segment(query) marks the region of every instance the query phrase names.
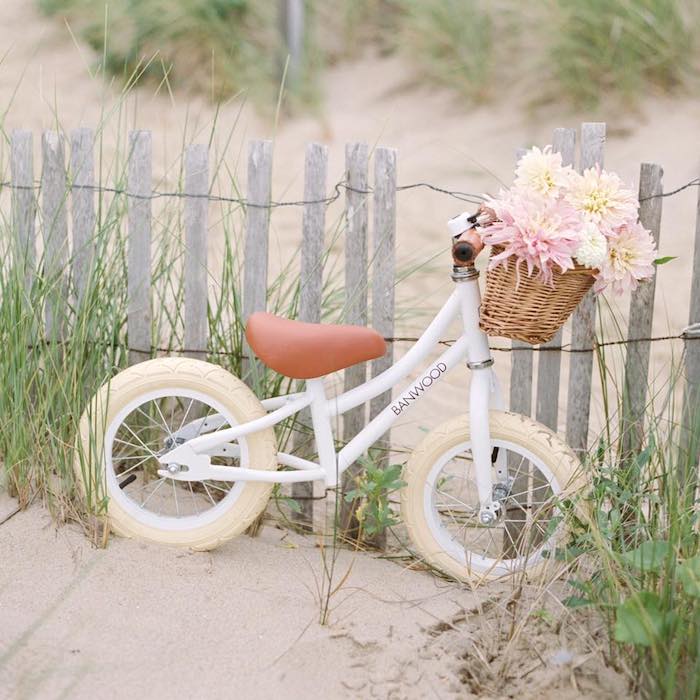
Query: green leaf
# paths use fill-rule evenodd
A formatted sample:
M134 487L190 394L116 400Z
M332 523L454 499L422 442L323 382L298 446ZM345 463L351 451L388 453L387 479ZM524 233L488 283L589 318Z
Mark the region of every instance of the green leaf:
M532 613L533 617L539 618L551 625L555 623L555 619L553 615L547 610L543 608L536 611Z
M569 608L577 608L592 605L592 601L581 597L571 595L573 596L569 596L563 600L564 605Z
M659 265L663 265L677 258L677 256L663 256L665 257L658 258L653 261L653 264L659 266Z
M292 498L288 497L284 497L283 500L289 507L292 511L297 513L301 513L302 509L300 503L296 500Z
M685 561L679 568L678 574L685 593L690 596L696 597L700 597L700 555L697 555Z
M629 598L623 603L617 607L614 633L616 641L641 646L651 646L662 631L664 624L664 614L661 608L659 597L654 593L647 591L642 591Z
M659 571L670 550L670 546L667 541L655 540L651 540L641 544L638 548L622 554L622 559L638 570L643 571Z

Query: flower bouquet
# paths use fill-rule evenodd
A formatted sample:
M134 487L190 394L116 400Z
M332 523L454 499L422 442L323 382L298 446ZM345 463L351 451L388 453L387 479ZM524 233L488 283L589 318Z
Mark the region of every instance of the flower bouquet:
M484 243L493 246L487 274L486 291L481 311L481 326L488 333L522 340L534 344L548 341L563 324L591 286L597 294L607 287L619 294L636 287L638 282L653 275L656 252L652 235L638 221L639 202L633 192L625 186L617 175L597 167L578 173L569 166L563 166L560 155L547 146L542 150L533 147L518 162L513 186L486 200L482 208L489 220L481 231Z

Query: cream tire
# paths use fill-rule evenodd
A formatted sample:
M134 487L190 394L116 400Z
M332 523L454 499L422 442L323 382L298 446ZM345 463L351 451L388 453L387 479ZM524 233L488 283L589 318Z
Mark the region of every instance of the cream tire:
M75 477L83 494L96 492L96 483L102 484L102 491L108 497L107 516L110 528L118 535L199 550L208 550L243 532L266 507L273 484L258 482L239 482L235 484L237 497L223 500L213 507L209 516L180 523L163 519L141 517L124 499L114 475L109 475L108 457L111 453L110 439L106 439L119 417L140 401L142 397L167 395L171 391L194 397L205 397L229 418L229 424L240 424L267 415L260 401L242 381L219 366L189 358L161 358L137 364L119 373L98 391L81 418L78 439L80 443L74 464ZM247 463L250 468L272 470L277 469L275 436L273 430L269 428L249 435L239 441L245 446ZM91 464L86 468L86 455Z
M556 575L557 565L552 555L529 562L525 560L521 569L510 568L507 572L497 566L480 570L459 560L456 554L447 551L446 542L436 526L436 517L429 512L431 499L427 493L431 488L429 479L435 479L436 469L457 449L470 443L469 416L463 415L454 418L431 431L413 452L404 470L403 478L406 483L401 492L401 508L402 518L419 556L429 565L458 580L473 584L523 573L531 581L550 575ZM558 499L567 499L582 489L586 483L580 462L568 446L547 427L521 415L491 410L489 422L492 441L520 454L526 454L543 465L542 472L548 471L552 490ZM566 525L563 521L548 541L548 547L558 544L566 533ZM579 503L576 507L579 516L583 507Z

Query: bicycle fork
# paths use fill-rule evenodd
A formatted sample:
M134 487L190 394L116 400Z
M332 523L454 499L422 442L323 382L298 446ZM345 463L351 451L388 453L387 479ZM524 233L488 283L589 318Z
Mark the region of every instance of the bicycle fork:
M489 426L489 408L503 410L504 406L499 384L492 367L493 363L488 343L488 337L479 327L480 294L478 284L479 273L473 268L462 268L453 275L460 291L462 319L469 339L467 359L467 365L472 374L470 386L469 413L472 457L480 506L479 519L482 524L489 525L495 522L500 514L500 494L507 495L509 488L505 451L492 447ZM492 477L492 465L495 465L498 482L494 485Z

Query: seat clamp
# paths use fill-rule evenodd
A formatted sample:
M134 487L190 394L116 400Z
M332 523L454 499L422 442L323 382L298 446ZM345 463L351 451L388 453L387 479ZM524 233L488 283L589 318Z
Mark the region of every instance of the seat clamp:
M493 358L489 358L483 361L475 362L466 362L467 366L470 370L474 370L483 369L490 367L494 364Z

